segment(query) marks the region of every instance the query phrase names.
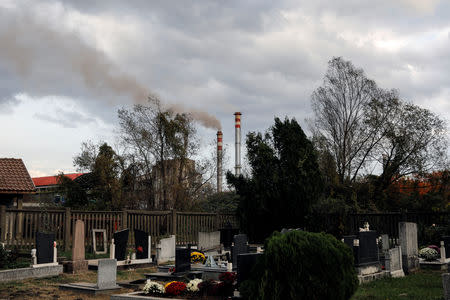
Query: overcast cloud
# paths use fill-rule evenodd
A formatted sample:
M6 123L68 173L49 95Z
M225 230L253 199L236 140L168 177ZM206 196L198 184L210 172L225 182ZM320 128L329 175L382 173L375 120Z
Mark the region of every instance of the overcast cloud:
M448 120L450 112L450 6L447 1L396 0L366 1L138 1L18 1L0 0L0 115L1 137L0 157L22 157L33 175L52 175L57 170L72 171L72 156L78 152L81 141L89 139L113 141L117 108L143 101L148 92L157 94L167 103L191 111L204 112L198 118L208 117L204 124L215 128L214 117L222 124L225 143L233 145L233 111L242 111L242 131L264 130L272 124L274 115L296 117L306 130L305 118L311 118L310 95L321 83L329 60L334 56L341 56L359 66L384 89L398 88L401 97L432 110ZM201 128L205 144L215 136L215 130Z

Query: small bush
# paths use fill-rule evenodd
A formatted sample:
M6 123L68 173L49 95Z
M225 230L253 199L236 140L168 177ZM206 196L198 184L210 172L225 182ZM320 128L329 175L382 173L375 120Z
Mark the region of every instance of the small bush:
M253 272L254 277L242 284L240 290L243 297L250 300L301 299L323 299L348 300L356 290L358 285L357 277L353 262L353 256L350 248L330 235L321 233L313 233L301 231L292 231L285 234L275 233L265 242L265 253Z

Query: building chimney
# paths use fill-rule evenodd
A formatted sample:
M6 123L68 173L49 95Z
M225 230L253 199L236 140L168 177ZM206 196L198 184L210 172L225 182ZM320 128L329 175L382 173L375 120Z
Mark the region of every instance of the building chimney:
M240 155L241 155L240 151L241 145L241 114L240 112L236 112L234 113L235 117L235 176L239 176L241 173L241 159Z
M223 136L222 131L218 131L217 134L217 191L218 193L222 192L222 160L223 154L222 150L223 146Z

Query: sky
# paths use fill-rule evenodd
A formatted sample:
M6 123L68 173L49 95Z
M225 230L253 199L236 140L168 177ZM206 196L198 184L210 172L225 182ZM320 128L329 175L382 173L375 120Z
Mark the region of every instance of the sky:
M215 151L209 144L215 137L218 126L222 128L230 169L234 158L234 112L242 111L242 136L251 131L263 131L273 124L273 117L295 117L308 134L307 119L312 119L311 94L321 84L330 58L339 56L351 61L382 88L398 90L401 98L433 111L448 122L450 115L450 1L394 0L366 1L360 0L274 1L270 0L190 1L124 1L120 0L98 1L91 0L51 1L0 0L0 157L22 158L32 177L54 175L61 171L68 173L75 171L72 161L83 141L115 143L117 134L117 110L122 107L129 108L136 103L145 103L148 94L158 95L166 105L180 111L192 112L196 116L203 153Z

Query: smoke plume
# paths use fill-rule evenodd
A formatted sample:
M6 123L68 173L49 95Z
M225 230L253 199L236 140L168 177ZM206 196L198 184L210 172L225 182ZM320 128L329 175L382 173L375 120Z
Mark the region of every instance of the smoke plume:
M108 58L106 54L90 46L75 32L69 32L55 29L43 20L39 20L30 13L16 10L8 10L0 8L0 67L3 62L12 71L24 81L27 89L47 93L57 92L64 94L65 90L57 90L63 86L76 86L75 81L85 87L88 93L94 94L100 98L114 101L118 95L132 98L135 103L144 103L151 92L134 77L124 72ZM203 111L178 110L181 106L176 105L172 108L177 112L189 112L195 120L205 127L216 129L220 129L220 122L213 116Z

